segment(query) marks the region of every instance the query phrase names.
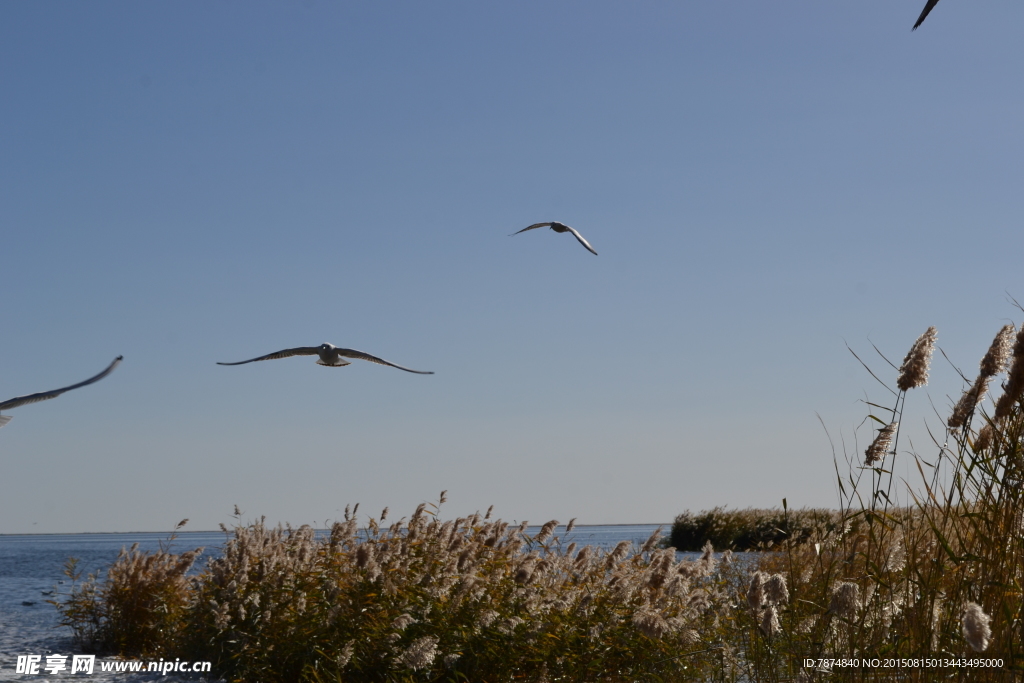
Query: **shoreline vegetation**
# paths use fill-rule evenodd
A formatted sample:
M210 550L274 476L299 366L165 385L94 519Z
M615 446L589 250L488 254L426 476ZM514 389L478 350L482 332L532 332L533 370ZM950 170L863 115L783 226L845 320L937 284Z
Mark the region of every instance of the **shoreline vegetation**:
M935 444L924 453L897 450L908 393L926 383L937 334L931 327L910 347L892 386L871 372L888 393L884 402L867 403L872 431L866 444L833 452L839 497L835 510L767 510L716 510L679 515L666 544L656 533L641 545L625 541L608 550L578 545L570 539L573 526L552 520L533 533L484 514L443 521L439 515L445 496L392 523L386 511L360 525L355 507L324 536L309 528L237 522L226 534L222 555L194 568L202 549L181 553L125 549L104 575L83 578L69 560L70 592L54 603L82 649L103 653L213 661L215 675L238 682L339 681L625 682L630 681L1013 681L1024 673L1024 334L1009 324L1000 330L970 381L942 424L932 429ZM907 458L920 479L902 482L892 475L896 458ZM698 558L677 560L674 548L702 543ZM736 562L731 549L769 550ZM995 377L1005 373L1000 395L986 398Z
M100 535L145 535L163 537L167 534L167 530L150 530L146 531L134 530L126 531L70 532L28 532L0 533L0 538L32 536L77 536ZM626 522L622 523L598 524L579 524L574 527L583 531L589 527L617 527L660 526L666 527L670 524L650 522ZM206 534L212 534L223 533L223 530L210 529L206 530L190 529L175 532L177 538L181 541L183 536ZM329 528L315 527L316 534L329 532Z
M672 524L670 536L662 542L664 546L687 552L698 551L709 543L716 549L726 549L738 552L771 551L781 544L797 545L833 535L843 528L845 521L841 511L821 508L808 508L785 510L781 508L765 509L751 508L730 510L724 507L716 507L711 510L694 513L687 511L677 516Z

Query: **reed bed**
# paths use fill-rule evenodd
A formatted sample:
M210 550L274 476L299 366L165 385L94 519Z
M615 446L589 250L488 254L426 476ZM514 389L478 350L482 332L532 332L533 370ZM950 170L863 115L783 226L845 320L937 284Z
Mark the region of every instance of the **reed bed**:
M666 544L681 551L697 551L710 542L714 548L738 551L760 551L769 550L784 542L795 544L830 535L843 528L845 519L837 510L806 508L794 510L748 508L731 510L724 507L715 508L697 513L686 511L675 518Z
M189 578L180 572L195 556L125 551L103 579L87 578L59 608L84 647L136 656L155 655L214 661L215 670L231 681L563 681L672 680L680 676L711 676L720 668L721 651L702 647L702 633L710 633L733 593L723 581L719 559L709 547L697 560L676 561L674 550L658 548L658 533L638 548L625 540L608 552L570 542L572 522L557 536L558 522L547 522L536 535L526 535L526 523L515 526L477 514L445 522L436 517L440 505L420 505L411 516L385 527L386 511L360 531L355 510L319 539L311 528L268 528L263 521L234 527L220 556Z
M387 511L360 527L353 509L321 539L310 529L239 523L228 531L222 555L189 574L198 553L124 551L105 576L78 580L58 609L83 646L114 653L209 660L228 681L772 681L1020 681L1024 672L1024 412L1024 334L1007 325L998 334L935 437L934 455L898 451L907 394L926 383L937 335L931 327L916 341L898 369L887 403L871 403L871 421L878 425L866 449L833 454L840 499L836 510L775 511L716 511L677 518L682 546L713 531L723 546L767 548L752 561L732 561L730 550L717 557L709 543L698 560L678 560L673 548L660 547L657 533L637 548L626 541L606 552L572 542L572 526L550 521L537 533L479 514L442 522L440 505L420 505L410 517L386 526ZM908 483L892 476L897 457L909 459L920 478ZM737 520L746 520L757 533L741 543ZM987 399L989 387L1005 372L1001 395ZM857 667L820 664L824 659L857 660ZM960 659L987 664L966 667L939 664Z
M906 454L920 478L913 482L897 481L893 474L907 393L926 383L937 332L932 327L916 341L898 369L895 387L890 388L889 406L872 403L869 418L879 427L865 450L835 456L841 525L832 531L780 542L778 552L762 554L747 580L746 609L723 638L740 645L750 680L946 680L999 681L1022 680L1024 567L1024 478L1022 396L1024 392L1024 333L1005 325L980 362L980 375L972 382L965 377L966 388L940 429L933 432L935 455ZM808 657L910 662L899 667L803 668L796 663ZM984 402L988 387L997 375L1007 372L1002 395L994 401ZM989 663L1000 659L1003 666L950 666L938 663L964 660ZM910 506L896 505L900 494L906 496ZM774 599L767 586L774 579Z

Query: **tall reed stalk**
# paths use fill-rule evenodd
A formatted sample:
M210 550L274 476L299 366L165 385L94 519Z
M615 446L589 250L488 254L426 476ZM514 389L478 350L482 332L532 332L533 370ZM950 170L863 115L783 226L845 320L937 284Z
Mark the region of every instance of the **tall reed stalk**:
M925 385L936 331L932 327L916 341L899 369L890 407L870 403L884 415L868 415L879 427L859 466L855 454L845 453L845 463L835 457L842 525L839 533L827 533L809 543L783 542L784 552L765 556L757 564L761 579L776 572L786 578L790 601L779 612L779 629L767 629L769 603L753 601L737 627L744 626L749 680L952 680L993 681L1016 680L1022 670L1021 644L1024 640L1021 605L1024 588L1024 460L1021 453L1022 428L1021 395L1024 391L1024 333L1017 335L1008 379L992 413L983 402L990 381L1006 368L1013 328L1009 325L1000 331L981 363L981 373L952 409L936 461L930 463L917 454L909 454L920 478L916 483L899 481L894 475L900 431L910 390ZM837 659L925 662L1002 659L1003 666L990 668L944 666L858 667L838 668L802 667L801 660ZM865 474L870 474L870 489L864 497L860 485ZM760 579L756 573L748 585L748 597ZM909 505L898 504L901 490Z

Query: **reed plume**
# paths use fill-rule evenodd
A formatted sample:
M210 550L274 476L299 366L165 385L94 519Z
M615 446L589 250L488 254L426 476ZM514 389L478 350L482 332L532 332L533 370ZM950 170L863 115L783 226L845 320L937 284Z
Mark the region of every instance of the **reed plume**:
M952 429L956 429L968 424L978 405L985 396L991 379L1006 368L1011 357L1011 353L1015 328L1012 324L1007 324L1000 329L983 358L979 364L979 374L973 384L961 397L947 421L947 426Z
M746 599L750 607L755 610L759 610L765 601L764 596L764 584L769 575L761 571L755 571L750 580L746 594Z
M534 538L534 543L543 544L550 539L559 523L557 520L551 520L543 525L539 532Z
M976 452L981 452L990 449L994 443L995 431L992 423L986 423L979 431L972 448Z
M789 599L789 594L786 583L785 577L781 574L772 574L764 584L764 598L768 603L776 605L782 605L787 603Z
M428 667L434 660L437 653L437 645L440 639L435 636L426 636L415 640L404 653L400 657L398 661L399 664L415 671Z
M768 605L763 611L760 627L764 634L770 636L777 634L781 632L781 628L778 616L778 611L774 605Z
M990 627L991 617L984 612L982 607L975 602L968 602L965 608L962 620L962 632L965 639L975 652L981 652L987 649L991 636L991 631Z
M1006 324L999 332L994 339L989 349L980 363L980 375L991 377L1007 369L1011 356L1013 345L1015 328L1013 324Z
M995 411L995 418L999 420L1007 417L1018 403L1024 391L1024 326L1018 333L1013 347L1011 364L1007 379L1003 387L1004 392L997 401Z
M930 361L933 353L937 334L936 328L931 325L914 343L904 359L899 371L897 385L901 392L927 384Z
M859 594L860 590L857 584L850 582L839 582L833 590L830 603L829 611L834 614L848 620L852 620L861 606Z
M887 454L891 445L895 432L899 425L899 422L892 422L879 430L877 435L865 452L865 459L864 464L869 467L880 461L882 461Z
M972 386L962 395L947 421L947 426L952 429L956 429L968 424L976 409L986 393L991 377L984 374L979 374Z
M668 621L657 611L648 607L644 607L637 611L632 618L632 622L636 627L640 631L650 638L659 639L668 633L671 629Z

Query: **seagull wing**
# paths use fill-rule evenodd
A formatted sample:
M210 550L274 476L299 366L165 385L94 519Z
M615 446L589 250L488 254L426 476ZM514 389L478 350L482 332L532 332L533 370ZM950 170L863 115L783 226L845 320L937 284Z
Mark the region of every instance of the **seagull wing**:
M549 227L554 224L551 222L544 222L531 225L510 235L511 236L530 230L543 227Z
M407 368L387 361L369 354L357 350L349 349L342 349L336 349L338 354L345 357L365 360L374 363L392 367L416 374L434 374L433 372L419 371Z
M913 26L912 30L916 30L923 22L935 6L939 0L928 0L922 12L917 21Z
M582 236L578 231L573 228L566 226L568 229L583 246L596 256L598 254L592 247Z
M0 410L4 410L42 401L54 398L68 391L94 383L104 378L112 372L120 363L123 359L123 356L118 356L105 370L89 379L84 381L70 386L55 390L28 395L11 399L0 404Z
M231 366L244 364L259 361L285 358L295 356L302 356L319 355L319 351L318 347L296 347L298 348L287 349L259 357L239 362L226 363L222 362L216 363L219 365Z

